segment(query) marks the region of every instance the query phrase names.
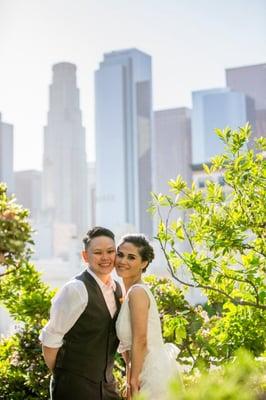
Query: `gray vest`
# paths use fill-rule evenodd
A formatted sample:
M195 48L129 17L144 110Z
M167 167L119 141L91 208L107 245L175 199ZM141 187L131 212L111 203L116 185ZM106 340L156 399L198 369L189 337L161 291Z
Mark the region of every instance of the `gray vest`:
M111 382L113 378L112 372L115 354L119 343L116 333L115 328L116 319L121 306L120 301L122 294L120 285L116 282L116 289L115 296L117 307L117 311L112 319L108 309L101 290L93 277L86 271L86 270L75 278L80 280L85 284L88 294L88 303L84 311L70 330L65 335L63 339L63 344L58 353L56 361L56 368L64 369L81 376L85 377L94 382L99 382L103 380L107 382Z

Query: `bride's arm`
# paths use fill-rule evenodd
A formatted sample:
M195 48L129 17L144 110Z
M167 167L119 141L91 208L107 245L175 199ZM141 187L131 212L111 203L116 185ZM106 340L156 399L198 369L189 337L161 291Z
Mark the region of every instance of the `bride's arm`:
M148 296L146 292L143 288L139 287L135 287L129 294L129 305L131 322L132 336L131 362L130 381L131 394L132 396L138 392L140 383L139 380L139 376L142 370L143 363L147 349L147 330L148 320L149 300Z

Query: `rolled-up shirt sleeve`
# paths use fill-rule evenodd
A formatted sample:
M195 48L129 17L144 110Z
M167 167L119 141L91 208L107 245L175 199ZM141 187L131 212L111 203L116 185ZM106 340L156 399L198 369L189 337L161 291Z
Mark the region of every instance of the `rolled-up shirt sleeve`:
M44 346L54 348L58 348L62 346L64 336L73 326L85 309L88 302L88 295L87 290L83 282L74 278L66 284L57 294L52 301L52 304L50 312L50 319L41 332L39 338Z

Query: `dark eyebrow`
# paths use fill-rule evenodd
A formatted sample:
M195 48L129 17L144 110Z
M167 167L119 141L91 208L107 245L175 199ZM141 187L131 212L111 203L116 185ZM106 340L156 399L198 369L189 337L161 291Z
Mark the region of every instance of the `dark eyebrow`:
M92 251L101 251L106 250L101 248L96 248ZM111 246L106 249L107 250L115 250L115 247Z
M132 253L128 253L127 256L138 256L136 254ZM124 252L118 249L117 252L122 254L126 254Z

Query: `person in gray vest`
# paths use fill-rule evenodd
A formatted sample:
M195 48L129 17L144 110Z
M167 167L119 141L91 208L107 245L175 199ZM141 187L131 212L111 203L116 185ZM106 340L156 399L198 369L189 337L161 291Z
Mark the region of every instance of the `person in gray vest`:
M53 300L50 315L50 319L40 334L45 362L52 373L50 388L51 400L116 400L120 398L116 391L114 378L112 373L115 354L119 343L116 334L115 325L120 306L120 301L122 297L122 292L119 284L112 279L111 274L114 267L116 253L114 235L110 230L102 227L95 227L89 231L83 241L84 245L83 258L88 266L81 274L65 284Z

